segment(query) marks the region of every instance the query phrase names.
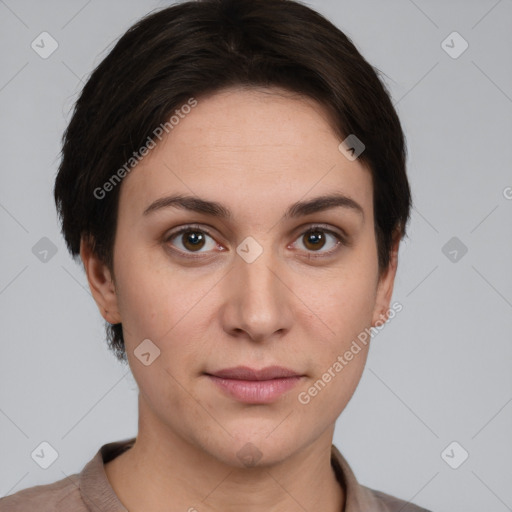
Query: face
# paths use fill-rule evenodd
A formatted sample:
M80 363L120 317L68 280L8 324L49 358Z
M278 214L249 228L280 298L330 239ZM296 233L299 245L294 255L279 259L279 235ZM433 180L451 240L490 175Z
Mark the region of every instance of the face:
M396 267L394 257L389 271L379 276L373 214L371 173L357 160L350 161L337 149L341 141L334 133L322 107L311 100L260 90L228 89L203 99L124 179L121 186L114 252L115 286L107 269L84 248L82 255L96 301L109 323L122 322L128 359L139 388L142 421L158 435L172 435L230 465L240 466L252 457L255 463L273 463L292 455L334 429L334 423L350 399L360 379L370 345L358 342L359 350L345 357L360 333L378 321L386 320ZM298 377L256 383L210 376L224 369L242 366L258 370L274 365L287 368ZM177 194L220 204L231 215L219 216L199 202L159 204L154 202ZM328 203L314 202L308 207L297 205L334 193L345 198ZM147 366L140 361L140 351L151 354L144 356Z

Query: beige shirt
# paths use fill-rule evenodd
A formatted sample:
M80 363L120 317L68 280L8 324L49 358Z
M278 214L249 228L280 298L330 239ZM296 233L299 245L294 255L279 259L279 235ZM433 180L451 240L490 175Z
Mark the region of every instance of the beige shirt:
M104 468L104 463L108 462L133 445L135 438L113 442L103 445L92 459L84 467L81 472L70 476L51 484L41 485L28 488L0 499L0 512L128 512L115 493L108 480ZM344 512L429 512L429 511L384 493L366 487L359 484L347 462L336 447L332 444L331 455L331 462L337 478L345 490L346 502Z

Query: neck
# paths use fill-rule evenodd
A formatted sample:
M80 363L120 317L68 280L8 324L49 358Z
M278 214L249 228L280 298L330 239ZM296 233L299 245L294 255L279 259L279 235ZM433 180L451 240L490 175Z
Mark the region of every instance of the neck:
M247 467L234 467L220 461L205 450L159 425L139 420L139 432L134 446L105 465L105 471L112 487L123 504L130 512L182 510L190 512L234 512L243 507L245 512L288 512L300 510L322 510L326 512L340 512L344 510L345 495L331 465L331 447L334 428L328 429L314 442L283 460L271 465Z

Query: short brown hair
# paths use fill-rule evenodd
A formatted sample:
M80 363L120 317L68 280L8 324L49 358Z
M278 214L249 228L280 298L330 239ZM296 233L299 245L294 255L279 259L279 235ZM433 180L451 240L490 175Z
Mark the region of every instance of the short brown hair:
M54 196L66 244L73 257L79 256L82 236L90 240L94 251L113 271L113 253L120 185L99 200L95 192L141 147L158 126L165 124L174 111L191 97L198 98L231 86L278 86L314 99L330 112L340 141L352 133L365 144L365 148L358 158L371 172L373 184L374 218L380 272L388 268L392 244L396 236L405 237L412 200L406 172L406 150L404 134L387 90L375 70L362 56L348 37L318 12L294 0L195 0L183 2L147 15L130 28L92 73L77 100L71 120L63 136L62 158L55 184ZM121 324L107 324L108 345L120 360L127 361Z

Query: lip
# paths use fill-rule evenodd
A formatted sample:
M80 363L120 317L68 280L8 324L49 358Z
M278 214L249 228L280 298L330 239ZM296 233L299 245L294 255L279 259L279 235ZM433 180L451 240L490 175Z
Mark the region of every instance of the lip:
M217 385L224 393L233 398L244 403L259 404L271 403L284 393L297 385L303 376L290 369L278 366L271 366L258 370L243 366L225 369L212 373L206 373L209 379Z
M207 374L221 378L241 380L254 381L261 381L289 377L297 377L302 375L290 369L280 366L273 366L269 366L259 370L244 366L239 366L225 369L213 372Z

